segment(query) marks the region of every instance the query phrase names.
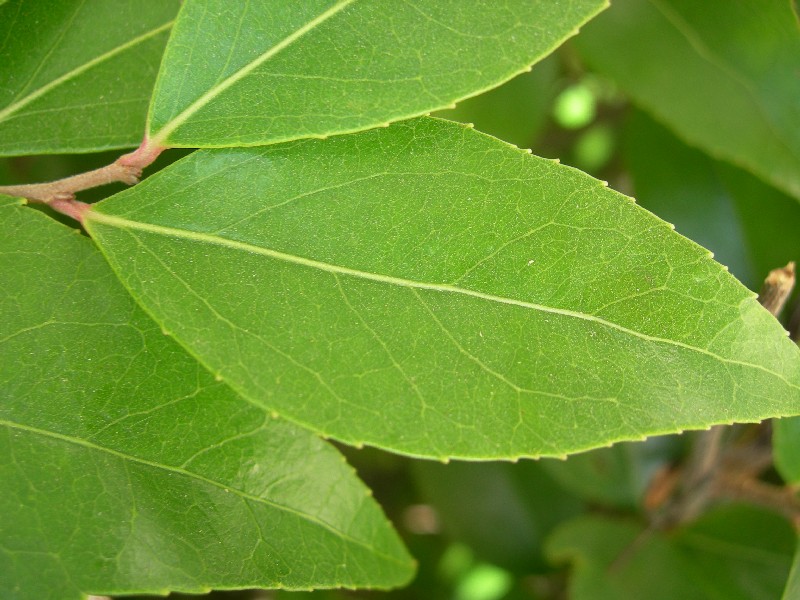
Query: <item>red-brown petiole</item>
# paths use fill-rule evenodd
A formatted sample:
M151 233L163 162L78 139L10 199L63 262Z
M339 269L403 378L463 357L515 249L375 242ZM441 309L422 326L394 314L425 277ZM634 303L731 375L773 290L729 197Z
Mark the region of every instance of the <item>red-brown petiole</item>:
M149 145L149 139L145 139L136 151L121 156L114 162L104 167L55 181L44 183L22 185L0 186L0 194L25 198L32 202L48 204L54 210L80 221L89 205L75 200L75 194L81 191L117 182L133 185L139 181L142 171L154 161L165 148Z

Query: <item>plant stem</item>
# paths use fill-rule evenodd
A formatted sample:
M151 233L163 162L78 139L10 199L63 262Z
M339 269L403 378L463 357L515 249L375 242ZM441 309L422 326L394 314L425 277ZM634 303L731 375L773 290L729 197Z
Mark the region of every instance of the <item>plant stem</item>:
M146 138L136 151L121 156L114 162L104 167L51 182L35 184L0 186L0 194L24 198L32 202L43 203L57 211L80 221L88 205L75 200L75 194L81 191L117 182L133 185L139 181L142 171L154 161L165 148L151 145Z

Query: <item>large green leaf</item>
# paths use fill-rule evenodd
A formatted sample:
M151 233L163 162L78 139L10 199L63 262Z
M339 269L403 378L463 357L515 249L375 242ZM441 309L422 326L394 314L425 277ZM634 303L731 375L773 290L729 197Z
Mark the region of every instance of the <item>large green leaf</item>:
M82 597L82 593L199 592L215 587L391 586L406 582L413 568L399 540L364 487L333 448L299 427L271 417L218 383L137 308L90 240L44 216L5 199L0 210L3 230L15 233L0 240L0 496L0 598L65 600Z
M55 2L42 2L38 0L14 0L0 9L0 155L81 152L138 145L144 135L147 108L161 58L171 25L180 4L178 0L143 2L139 0L70 0Z
M800 198L800 79L800 34L797 21L787 0L615 0L612 8L588 27L576 40L584 59L594 68L610 76L639 104L676 131L682 138L715 156L744 167L794 196Z
M749 507L732 505L714 510L694 523L666 534L642 527L636 523L586 516L565 524L549 539L548 548L552 560L573 562L574 568L570 582L570 598L574 600L637 600L644 598L655 600L707 600L711 598L730 600L772 600L779 598L789 572L795 544L795 536L790 524L779 516Z
M676 234L670 226L584 173L531 155L453 122L423 119L356 135L271 146L198 152L86 212L84 223L128 288L153 317L217 375L243 395L317 431L349 443L365 443L413 455L485 458L564 454L622 440L720 423L800 413L800 353L771 315L703 249Z
M554 3L550 0L504 0L500 2L465 2L458 0L379 2L372 0L318 0L301 2L229 0L186 0L166 51L151 107L149 134L155 145L193 147L246 146L361 130L440 109L492 87L525 70L554 49L607 4L607 0L574 0L568 3Z

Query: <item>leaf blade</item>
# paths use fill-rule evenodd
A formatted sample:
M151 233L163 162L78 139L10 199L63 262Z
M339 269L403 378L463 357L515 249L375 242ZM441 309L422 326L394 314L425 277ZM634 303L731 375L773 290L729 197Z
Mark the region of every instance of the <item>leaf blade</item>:
M510 79L544 56L607 4L602 0L583 0L566 7L512 0L501 6L484 7L450 2L424 3L404 2L387 11L385 6L352 0L327 0L288 7L278 3L216 2L186 1L167 50L152 103L149 136L156 145L195 147L248 146L307 137L320 137L365 129L439 109ZM472 64L465 66L462 53L469 49Z
M639 105L672 129L684 140L718 158L746 169L797 199L800 195L800 136L793 125L799 117L796 99L800 91L796 74L800 52L796 18L788 3L772 0L756 7L745 2L706 2L701 4L677 0L628 0L618 3L575 41L586 63L616 81ZM633 44L638 52L629 52Z
M798 353L773 318L701 248L673 233L670 227L584 174L529 155L451 122L424 119L341 139L250 149L202 152L87 212L86 225L137 300L195 356L241 393L321 433L354 444L366 443L420 456L488 458L562 454L613 442L735 419L755 419L800 409ZM759 390L767 386L781 390L765 402ZM756 330L771 340L764 350Z
M4 58L0 74L7 83L0 94L0 155L82 152L138 146L144 133L146 113L160 58L180 3L172 0L145 6L130 0L110 5L95 0L65 2L53 7L26 0L19 0L2 7L0 22L0 53Z
M20 588L27 597L77 598L82 593L162 592L166 590L205 591L213 587L301 587L348 585L396 585L410 575L409 558L361 484L334 449L288 423L275 421L219 384L171 341L132 303L92 244L40 214L9 202L0 207L4 224L21 232L1 245L4 325L0 339L2 395L0 404L1 454L14 460L2 461L0 476L4 490L0 526L4 541L1 590L13 598Z

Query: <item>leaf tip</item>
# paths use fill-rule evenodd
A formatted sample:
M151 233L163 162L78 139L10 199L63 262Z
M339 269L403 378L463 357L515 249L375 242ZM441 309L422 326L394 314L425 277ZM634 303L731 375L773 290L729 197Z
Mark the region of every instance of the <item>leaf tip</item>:
M609 187L609 182L605 180L600 180L600 184L601 183L603 187Z
M464 123L465 127L469 129L474 129L475 126L474 123Z

